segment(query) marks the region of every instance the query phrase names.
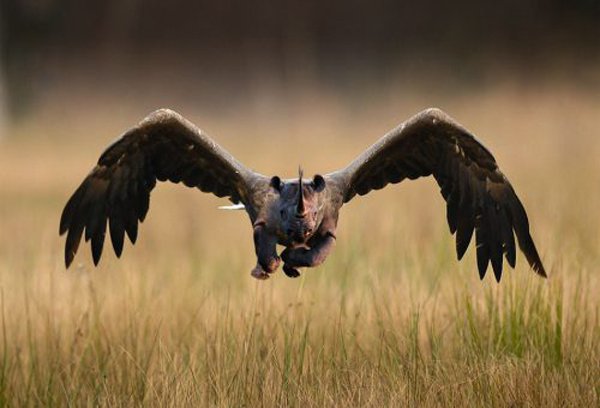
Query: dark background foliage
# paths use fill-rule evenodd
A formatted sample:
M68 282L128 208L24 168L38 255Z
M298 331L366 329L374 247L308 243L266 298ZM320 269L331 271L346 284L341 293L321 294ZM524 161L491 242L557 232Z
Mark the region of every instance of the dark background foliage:
M39 93L50 84L69 80L74 73L83 73L102 82L102 77L127 80L143 72L157 72L152 78L155 82L173 82L169 78L186 77L189 82L192 76L219 82L223 94L235 93L259 77L288 83L308 78L321 84L347 86L365 78L383 81L400 76L414 78L441 71L445 77L463 82L476 80L491 68L512 70L520 75L536 76L540 70L560 72L577 77L582 67L597 64L600 53L600 2L596 0L511 0L499 2L485 2L474 0L446 1L340 1L251 1L117 0L95 1L55 0L4 0L1 7L2 60L9 111L14 118L27 111Z

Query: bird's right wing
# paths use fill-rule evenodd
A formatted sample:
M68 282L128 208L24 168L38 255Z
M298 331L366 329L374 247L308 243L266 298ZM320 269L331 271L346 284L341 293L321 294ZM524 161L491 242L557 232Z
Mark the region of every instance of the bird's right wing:
M458 258L462 258L471 240L474 231L476 232L477 258L480 277L484 277L490 260L497 280L502 277L502 253L513 268L516 256L514 234L532 269L542 276L546 276L545 270L529 231L529 224L526 212L509 181L500 170L493 156L472 134L442 111L435 109L429 109L415 116L394 129L366 150L345 168L325 176L327 184L339 197L339 201L347 202L359 195L383 188L389 183L398 183L405 179L433 176L441 188L441 193L447 204L447 217L451 234L456 233L456 247Z
M171 110L161 109L150 115L137 126L129 130L100 156L97 164L68 201L63 211L60 222L60 235L68 232L65 247L65 262L67 267L71 264L84 232L86 241L90 239L94 264L98 263L101 255L108 221L112 244L117 256L121 256L125 232L134 244L137 237L138 222L143 222L149 208L150 193L157 181L183 182L187 187L195 187L220 197L228 197L234 203L243 203L252 218L260 204L261 191L268 188L269 179L246 168L230 154L186 119Z

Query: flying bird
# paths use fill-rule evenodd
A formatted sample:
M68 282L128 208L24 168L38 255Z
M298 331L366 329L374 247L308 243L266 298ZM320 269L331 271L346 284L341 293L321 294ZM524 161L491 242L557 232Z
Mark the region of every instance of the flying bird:
M441 110L433 108L419 113L386 134L343 169L324 175L317 174L306 180L300 168L298 178L284 180L277 176L268 177L250 170L189 121L171 109L156 110L106 149L94 167L68 201L62 213L59 231L61 235L66 233L65 262L68 269L77 251L83 235L90 242L94 265L99 263L108 227L115 254L120 258L126 234L134 244L138 234L138 224L144 220L148 212L150 195L158 180L179 183L227 198L238 208L245 208L252 225L257 263L250 275L265 280L283 263L283 271L288 277L300 276L299 268L317 266L324 262L336 243L336 230L340 208L352 199L391 184L427 176L434 177L447 204L447 220L451 233L455 235L458 260L462 258L474 234L479 275L483 280L490 262L497 282L502 278L503 256L514 269L516 258L516 241L531 267L538 274L546 278L546 272L530 234L527 214L509 181L500 170L492 154L466 129ZM277 245L285 248L278 256Z

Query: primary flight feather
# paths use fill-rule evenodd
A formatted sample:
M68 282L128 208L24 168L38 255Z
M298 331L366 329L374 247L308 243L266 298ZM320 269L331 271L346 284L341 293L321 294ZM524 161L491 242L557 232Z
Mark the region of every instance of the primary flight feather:
M447 218L451 233L456 235L457 256L461 259L475 233L477 261L480 278L484 277L490 263L498 282L502 276L503 256L513 268L516 260L516 241L534 271L545 277L546 273L529 231L529 222L523 206L509 182L500 170L492 154L464 128L439 109L428 109L416 115L388 133L343 169L323 176L317 174L310 180L303 180L301 169L297 179L284 180L259 174L247 168L200 130L176 112L163 108L151 114L137 126L128 131L101 155L96 165L67 202L60 219L60 235L66 233L65 260L67 268L72 262L83 235L91 244L93 261L96 265L100 259L108 226L113 247L117 256L121 256L125 234L135 244L139 225L148 213L150 193L158 181L182 182L187 186L228 198L235 204L243 205L252 223L257 263L251 275L264 280L284 262L283 270L290 277L299 276L298 268L317 266L325 260L335 244L339 210L346 202L392 183L432 175L439 185L447 206ZM275 247L279 244L287 247L279 256Z

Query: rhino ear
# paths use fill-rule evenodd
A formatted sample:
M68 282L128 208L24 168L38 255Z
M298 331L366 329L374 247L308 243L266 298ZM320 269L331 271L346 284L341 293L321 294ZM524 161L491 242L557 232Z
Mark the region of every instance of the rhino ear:
M326 185L325 180L321 175L318 174L313 177L313 185L314 189L316 192L320 192L323 191Z
M280 192L282 183L280 177L276 176L273 176L270 181L270 186L273 187L276 191Z

